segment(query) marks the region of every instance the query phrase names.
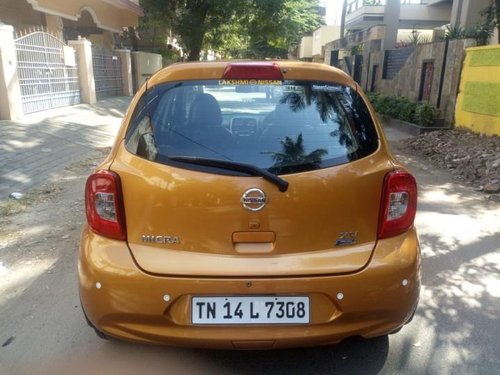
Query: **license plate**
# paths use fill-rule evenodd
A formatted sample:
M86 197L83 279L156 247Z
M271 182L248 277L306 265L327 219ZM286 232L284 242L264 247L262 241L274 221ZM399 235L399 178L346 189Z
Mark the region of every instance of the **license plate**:
M302 324L309 323L310 319L309 297L301 296L286 297L282 296L241 296L237 297L192 297L192 324Z

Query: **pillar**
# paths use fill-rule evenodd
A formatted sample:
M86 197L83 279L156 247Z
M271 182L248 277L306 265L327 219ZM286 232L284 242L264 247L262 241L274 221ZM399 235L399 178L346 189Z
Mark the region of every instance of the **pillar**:
M455 0L453 2L451 14L451 22L452 26L464 28L469 28L481 20L481 11L487 8L490 4L490 0Z
M133 94L132 73L131 54L130 50L121 49L114 51L119 55L121 62L122 81L123 85L123 96L132 96Z
M92 104L96 103L96 94L94 77L93 68L92 55L91 42L85 39L69 41L68 44L75 49L78 56L78 67L81 96L81 103Z
M20 120L23 116L22 101L17 66L17 58L14 40L14 30L12 26L0 23L0 110L0 119L11 120Z
M401 0L387 0L384 10L384 14L385 34L383 41L382 48L384 50L394 50L397 42L397 37L399 25L400 12Z

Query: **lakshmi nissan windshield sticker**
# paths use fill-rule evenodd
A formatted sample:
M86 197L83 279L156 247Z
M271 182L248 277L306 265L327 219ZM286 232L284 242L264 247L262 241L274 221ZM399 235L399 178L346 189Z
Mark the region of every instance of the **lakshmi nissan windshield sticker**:
M232 85L230 86L239 85L271 85L280 86L284 83L280 80L265 80L245 79L222 79L224 80L219 80L219 85Z

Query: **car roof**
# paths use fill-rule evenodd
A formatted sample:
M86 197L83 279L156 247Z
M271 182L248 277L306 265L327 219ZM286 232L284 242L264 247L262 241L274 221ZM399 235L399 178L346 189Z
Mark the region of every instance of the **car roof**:
M233 63L250 63L254 62L259 63L276 63L281 69L286 80L311 80L335 82L355 88L358 85L353 81L351 77L341 70L324 64L298 61L288 60L267 60L263 61L245 60L232 60L230 61L194 62L173 64L160 70L149 79L146 86L149 88L162 83L175 81L194 80L192 79L201 80L222 79L223 73L227 66Z

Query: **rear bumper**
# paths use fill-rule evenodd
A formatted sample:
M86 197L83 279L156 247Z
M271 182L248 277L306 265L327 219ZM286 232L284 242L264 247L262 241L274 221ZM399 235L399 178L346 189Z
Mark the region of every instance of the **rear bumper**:
M328 276L263 278L189 278L158 276L145 273L137 267L126 245L122 242L103 238L83 228L79 262L79 277L82 305L88 318L97 329L110 336L134 341L196 347L231 349L263 349L320 345L335 343L351 336L373 337L390 333L405 324L411 317L417 306L420 287L420 251L416 232L412 230L405 234L378 242L370 262L363 270L352 274ZM191 296L231 296L235 295L306 295L310 297L311 309L311 324L305 325L192 326L191 321ZM338 299L338 293L342 293L343 299Z

